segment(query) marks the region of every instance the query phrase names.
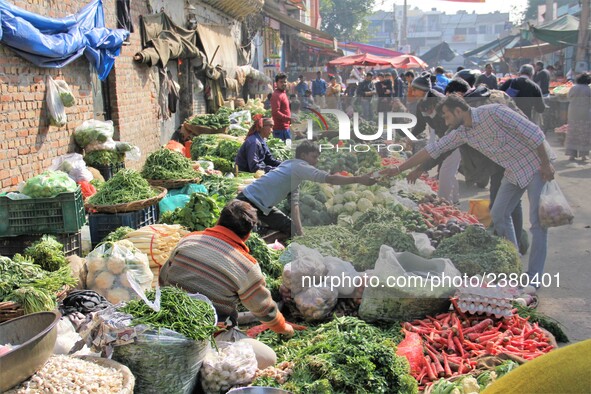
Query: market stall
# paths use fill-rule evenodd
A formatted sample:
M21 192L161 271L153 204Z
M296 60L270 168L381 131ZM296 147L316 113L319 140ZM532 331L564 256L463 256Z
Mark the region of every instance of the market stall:
M95 363L96 377L104 376L108 367L111 379L103 381L76 379L77 384L86 389L98 384L114 385L113 392L158 392L191 393L197 387L206 393L226 392L232 388L252 385L279 388L288 392L407 393L479 392L499 377L554 350L559 342L568 342L559 324L534 311L536 298L519 286L523 267L515 246L489 233L478 218L435 196L439 182L425 175L412 185L402 177L380 178L374 186L350 185L337 186L308 182L301 185L300 210L305 232L286 244L265 240L263 227L245 242L258 264L273 299L281 304L284 317L298 330L288 342L245 313L239 315L238 326L220 333L216 312L209 299L172 287L158 287L157 276L181 239L191 232L211 228L218 220L221 209L260 174L238 173L232 165L254 115L265 111L257 104L234 110L222 108L215 114L187 119L189 145L171 142L148 156L141 171L120 170L85 201L89 216L112 215L106 225L90 219L93 248L84 258L66 259L62 246L47 237L33 247L0 260L0 302L10 302L27 317L60 309L42 330L55 328L54 342L65 356L55 357L48 351L35 368L14 382L16 393L28 386L57 388L70 375L79 375L81 360ZM324 150L316 167L332 173L359 174L402 163L405 153ZM49 194L78 187L64 172L43 187L37 187L39 180L30 183L28 189ZM245 337L257 338L277 355L273 366L260 369L253 347ZM26 347L22 340L0 336L0 363ZM501 288L488 286L484 273L517 279ZM294 154L281 143L268 142L275 157L286 161ZM553 208L546 211L556 225L568 223L567 216ZM149 224L131 220L148 207L155 207ZM103 361L76 358L81 348ZM64 370L53 379L46 379L49 367ZM291 206L286 199L279 208L289 214ZM436 280L445 276L455 279L443 285ZM396 287L388 283L390 277L398 281ZM303 277L316 282L306 285Z

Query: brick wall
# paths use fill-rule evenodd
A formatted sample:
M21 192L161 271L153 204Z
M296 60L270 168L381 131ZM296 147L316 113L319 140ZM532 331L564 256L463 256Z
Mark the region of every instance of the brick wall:
M50 165L52 159L61 155L79 150L73 141L72 134L75 128L85 120L94 117L92 89L88 60L83 56L67 66L60 69L39 68L19 57L10 49L0 44L0 187L2 191L13 190L19 182L40 173ZM146 2L132 2L132 14L136 32L131 35L131 44L123 48L108 79L111 92L112 117L116 128L116 134L120 139L140 146L144 156L159 145L160 123L157 117L155 87L151 80L158 80L154 68L134 64L133 55L140 49L139 30L139 15L147 13ZM60 128L49 125L45 100L47 75L67 81L77 99L77 105L66 109L68 124ZM75 13L84 6L86 2L66 0L15 0L13 4L34 13L59 18ZM116 28L115 0L103 0L106 27ZM128 162L127 167L138 168L143 162Z

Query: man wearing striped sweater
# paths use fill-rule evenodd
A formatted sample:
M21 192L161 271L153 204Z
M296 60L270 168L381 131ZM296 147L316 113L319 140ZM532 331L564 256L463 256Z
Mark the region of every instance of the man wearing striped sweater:
M160 272L159 281L161 286L177 286L191 293L201 293L211 300L216 310L219 321L225 321L229 318L235 326L238 314L237 305L241 302L252 314L273 331L288 336L293 336L293 328L285 320L265 285L265 280L257 261L249 254L249 250L245 243L257 221L257 211L250 204L237 200L231 200L222 211L217 225L204 231L191 233L181 240Z

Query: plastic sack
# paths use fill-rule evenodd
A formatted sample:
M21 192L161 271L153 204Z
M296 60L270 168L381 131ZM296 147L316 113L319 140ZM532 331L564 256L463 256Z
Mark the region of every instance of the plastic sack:
M64 105L61 100L60 95L58 90L58 86L55 81L52 77L48 75L47 80L47 85L46 98L48 109L50 126L51 125L59 127L65 126L67 122L67 118Z
M318 280L327 273L325 265L324 265L322 256L318 252L318 255L311 254L299 256L291 262L291 286L289 288L294 296L306 288L311 286L309 283L314 281L314 279Z
M167 149L180 153L184 156L186 156L186 150L184 145L177 141L171 140L164 146Z
M324 257L323 262L327 270L326 276L330 278L335 278L334 287L338 292L338 298L345 298L352 297L355 291L354 280L359 274L358 273L350 262L344 261L336 257Z
M370 279L371 286L365 288L359 310L359 317L369 322L380 321L407 321L444 312L450 307L449 297L453 295L457 288L453 286L453 278L462 276L449 259L440 258L432 259L426 259L408 252L397 253L390 247L382 244L375 268L372 272L372 276L378 278L379 284L374 278ZM449 278L443 282L441 278Z
M329 316L336 305L338 300L338 291L335 289L332 290L328 287L309 287L295 295L294 300L296 306L299 311L307 321L321 320Z
M84 199L86 199L96 194L97 190L93 185L86 181L77 182L80 187Z
M244 110L242 111L238 111L233 113L229 115L229 119L230 123L231 124L250 123L252 120L251 116L251 112L248 110Z
M173 211L177 208L183 208L190 200L190 196L185 194L178 194L174 195L167 195L158 203L159 209L160 214L171 211Z
M103 143L113 138L114 130L113 122L110 120L106 121L102 121L94 119L90 119L84 121L80 126L76 127L74 134L74 138L77 144L83 148L92 143Z
M416 247L421 257L430 258L433 253L434 253L435 249L431 244L429 237L424 233L411 232L411 234L414 240Z
M572 224L574 217L573 211L567 201L560 189L556 180L551 180L553 181L546 182L542 189L539 205L539 219L542 227L555 227Z
M133 147L130 151L126 152L126 159L130 160L131 161L139 161L141 158L141 151L139 147L137 146L133 146Z
M138 334L133 343L121 346L114 346L112 359L127 366L135 377L135 383L134 392L149 393L189 394L193 392L203 360L210 347L209 342L205 341L194 341L174 331L166 329L160 329L159 331L148 330Z
M490 200L486 199L470 199L469 202L469 209L468 213L473 215L477 218L479 222L488 227L492 224L492 219L490 213Z
M150 289L154 274L150 269L147 255L138 250L130 241L122 240L114 243L108 242L100 245L91 252L86 258L87 276L87 289L95 291L114 304L139 298L128 278L128 272L143 291Z
M212 350L206 354L201 370L201 384L203 389L206 394L214 394L226 392L233 386L238 385L244 385L250 383L253 379L257 369L257 360L252 346L246 342L239 341L232 343L218 342L219 351Z
M63 80L55 80L60 97L64 107L71 107L76 105L76 100L71 89L67 83Z
M75 192L79 186L64 171L46 171L45 172L29 179L22 185L20 192L32 198L50 198L65 192Z
M404 330L405 338L397 346L396 355L402 357L406 357L409 363L411 372L413 374L419 374L425 364L425 358L423 354L423 342L421 336L418 334Z
M99 150L113 151L117 151L117 142L112 139L113 138L108 138L107 140L103 142L96 141L89 143L91 144L86 145L84 149L86 153Z
M53 171L58 170L65 172L76 182L80 182L85 181L89 182L94 179L93 175L87 168L82 155L78 153L71 153L69 154L63 155L52 160L52 165L48 169Z

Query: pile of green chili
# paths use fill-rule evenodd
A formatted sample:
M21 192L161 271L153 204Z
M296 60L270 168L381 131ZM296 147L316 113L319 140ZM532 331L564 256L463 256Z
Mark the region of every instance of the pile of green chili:
M199 173L193 169L191 160L178 153L165 148L160 148L160 149L148 155L141 174L145 179L164 180L191 179L198 177Z
M113 205L127 203L148 199L154 197L158 194L150 185L137 171L129 169L123 169L118 172L110 179L103 184L99 191L88 200L89 204L102 206L109 205Z
M219 329L215 326L215 315L214 310L211 305L204 301L190 297L184 290L174 287L163 287L161 290L160 311L156 312L147 305L141 300L132 300L119 310L132 316L132 325L138 325L143 324L156 329L166 328L177 332L196 341L211 340L212 334ZM151 290L146 293L147 298L152 302L155 298L155 291Z

